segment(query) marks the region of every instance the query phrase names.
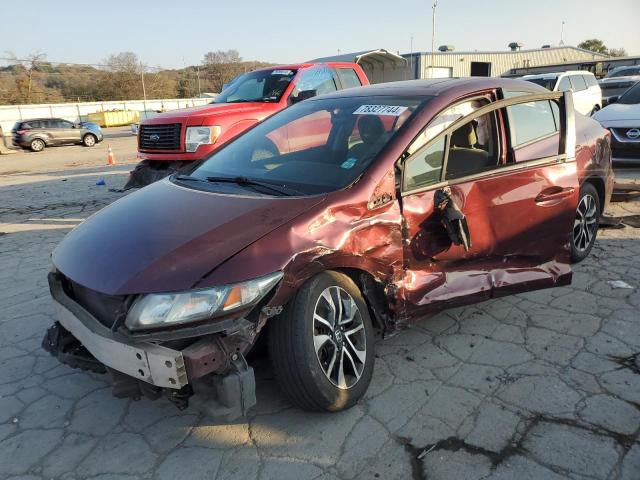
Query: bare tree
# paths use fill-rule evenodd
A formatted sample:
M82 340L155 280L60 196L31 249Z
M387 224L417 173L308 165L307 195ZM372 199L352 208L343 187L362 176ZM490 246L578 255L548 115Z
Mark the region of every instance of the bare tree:
M34 72L42 61L43 62L47 55L42 52L37 52L29 54L23 59L19 59L13 52L6 52L10 62L17 65L20 65L25 68L27 74L28 80L26 99L26 103L31 103L32 81Z
M242 61L242 58L237 50L233 49L224 51L220 50L207 52L204 56L203 60L203 64L206 66L218 64L223 64L238 63Z

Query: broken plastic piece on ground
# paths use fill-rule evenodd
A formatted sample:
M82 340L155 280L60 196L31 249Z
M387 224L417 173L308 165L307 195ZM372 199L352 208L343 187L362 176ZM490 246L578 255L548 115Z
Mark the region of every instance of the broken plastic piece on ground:
M611 199L612 202L622 202L631 200L636 198L640 198L640 184L623 184L615 183L614 188Z
M633 289L635 288L622 280L611 280L606 282L612 289Z
M622 217L612 217L603 215L600 220L599 224L599 228L608 228L619 229L624 228L624 224L622 222Z
M621 219L622 223L631 227L636 228L640 228L640 215L628 215L621 217Z
M96 182L96 186L105 186L106 184L105 180L101 178L97 181Z
M617 229L624 228L625 225L633 228L640 228L640 215L625 215L627 216L615 217L602 216L599 225L600 228L612 228Z

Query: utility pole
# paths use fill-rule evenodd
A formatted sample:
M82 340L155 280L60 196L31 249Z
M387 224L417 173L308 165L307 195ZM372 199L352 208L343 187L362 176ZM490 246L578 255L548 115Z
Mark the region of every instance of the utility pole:
M201 95L201 86L199 68L199 64L196 68L197 81L198 85L198 96L200 99Z
M141 77L143 93L143 99L145 103L146 101L146 91L144 77L144 67L141 61L140 65L141 71Z
M433 77L433 73L435 54L434 56L435 44L435 15L437 4L437 0L434 0L432 10L432 30L431 53L431 63L429 75L429 79Z
M410 62L411 78L414 79L415 79L414 67L412 66L414 65L413 60L413 33L410 37Z

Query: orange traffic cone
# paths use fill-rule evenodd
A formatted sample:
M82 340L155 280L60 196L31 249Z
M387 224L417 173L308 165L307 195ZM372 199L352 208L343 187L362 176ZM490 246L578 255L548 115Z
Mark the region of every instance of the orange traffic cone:
M115 157L111 148L109 144L108 149L107 164L108 166L112 166L116 165Z

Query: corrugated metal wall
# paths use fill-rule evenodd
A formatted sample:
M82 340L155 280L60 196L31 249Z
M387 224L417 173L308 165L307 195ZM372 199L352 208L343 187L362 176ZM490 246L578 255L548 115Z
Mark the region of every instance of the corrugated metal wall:
M500 76L513 68L580 61L589 61L607 58L606 56L596 54L572 47L556 47L544 49L497 52L436 52L433 56L434 67L447 67L452 69L452 76L457 77L471 76L471 62L485 62L491 64L490 75L496 77ZM419 63L417 71L420 78L428 78L428 70L431 65L431 53L424 53L416 54Z

